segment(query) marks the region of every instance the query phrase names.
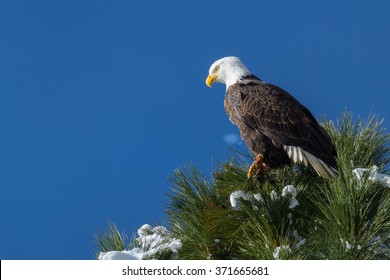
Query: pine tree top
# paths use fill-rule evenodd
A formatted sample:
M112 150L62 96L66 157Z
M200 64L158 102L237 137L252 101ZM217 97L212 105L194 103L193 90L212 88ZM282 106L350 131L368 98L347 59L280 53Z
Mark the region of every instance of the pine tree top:
M390 259L390 187L387 175L389 168L389 136L376 115L372 115L365 121L360 118L354 120L351 113L346 112L335 122L324 120L323 125L331 137L338 154L339 175L333 179L322 179L310 168L294 165L269 172L265 177L247 179L246 175L251 155L241 152L234 152L229 162L222 162L209 179L193 165L176 170L171 179L172 188L167 206L167 230L159 240L166 245L150 254L150 250L158 248L140 243L140 237L133 237L129 242L113 225L107 233L97 236L99 250L103 252L140 249L143 253L142 258L173 259ZM173 249L169 245L176 240L180 240L180 246Z

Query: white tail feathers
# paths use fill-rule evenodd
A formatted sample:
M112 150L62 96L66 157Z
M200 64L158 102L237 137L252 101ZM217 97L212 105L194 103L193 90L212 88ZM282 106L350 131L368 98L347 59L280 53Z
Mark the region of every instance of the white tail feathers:
M284 150L286 151L289 157L293 162L303 164L307 166L309 162L310 164L319 175L325 178L329 178L337 176L338 172L335 168L330 166L324 162L324 161L301 149L300 147L290 146L283 145Z

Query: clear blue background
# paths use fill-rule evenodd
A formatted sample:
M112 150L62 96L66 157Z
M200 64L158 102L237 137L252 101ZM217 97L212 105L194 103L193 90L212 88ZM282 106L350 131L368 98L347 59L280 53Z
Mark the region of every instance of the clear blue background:
M325 113L333 119L346 108L365 117L372 111L389 118L390 38L390 1L82 1L35 1L1 0L0 8L0 259L94 259L94 236L98 229L104 229L109 219L130 234L144 223L162 223L169 185L168 178L176 168L194 161L207 175L211 172L213 160L226 160L239 142L230 144L223 140L226 135L239 133L230 123L223 109L224 85L216 85L210 90L204 83L211 62L228 55L240 56L254 74L289 91L319 117Z

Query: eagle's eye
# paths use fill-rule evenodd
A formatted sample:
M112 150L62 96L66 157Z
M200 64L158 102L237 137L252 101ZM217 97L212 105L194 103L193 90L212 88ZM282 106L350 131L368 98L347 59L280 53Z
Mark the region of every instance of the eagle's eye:
M213 72L215 72L219 71L220 67L218 66L215 67Z

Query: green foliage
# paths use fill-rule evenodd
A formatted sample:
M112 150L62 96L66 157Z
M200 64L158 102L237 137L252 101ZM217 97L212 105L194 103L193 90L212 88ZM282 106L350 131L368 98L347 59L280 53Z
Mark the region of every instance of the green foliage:
M215 219L222 221L226 219L228 210L226 203L220 200L211 182L197 170L193 165L182 170L176 170L171 182L174 187L170 196L170 201L167 211L172 233L183 242L183 247L179 252L181 259L207 259L213 255L222 257L228 255L228 250L224 248L226 240L221 239L219 243L214 241L219 237L217 223L215 223Z
M106 232L100 232L100 234L94 236L98 247L99 252L117 251L121 251L126 250L133 241L131 241L133 240L128 238L127 234L124 232L120 232L115 224L111 222L108 223L108 228Z
M251 156L238 153L227 163L221 163L219 169L214 171L212 179L207 179L193 166L175 172L172 180L173 188L167 212L174 235L183 241L183 248L179 252L179 258L184 259L369 259L383 259L390 258L390 237L389 188L380 183L371 181L366 178L360 181L353 175L352 170L358 167L371 168L374 164L385 173L389 162L389 136L381 126L381 121L373 114L366 122L359 118L355 123L351 113L346 112L339 118L337 127L332 121L325 121L323 125L330 135L338 152L339 177L328 180L318 177L312 169L293 165L279 170L273 170L265 178L247 179L246 175ZM232 193L241 189L244 193L260 195L261 199L240 200L240 208L233 209L229 200ZM297 190L298 206L290 209L291 196L280 196L285 185L293 185Z
M176 170L171 179L172 190L167 205L168 227L172 238L180 239L183 246L174 257L181 259L390 259L390 187L381 182L371 180L367 174L358 180L352 171L355 167L370 168L375 165L381 173L387 173L389 165L389 136L381 126L382 122L374 115L370 116L367 121L360 120L354 121L351 113L346 112L338 120L336 125L331 121L324 121L323 125L330 135L338 153L339 174L336 178L324 179L320 177L310 168L294 165L270 172L264 177L248 179L246 175L253 156L237 151L228 163L220 163L218 169L214 170L211 178L206 177L193 165ZM118 244L121 239L117 233L112 232L99 242L102 249L123 248L112 244ZM287 185L293 185L297 193L286 187ZM128 243L128 249L137 245ZM237 202L236 207L232 207L232 202ZM237 199L232 201L232 193Z
M370 167L375 165L384 172L386 172L390 161L389 152L389 144L390 135L386 133L386 129L381 127L383 120L379 120L377 115L370 115L366 121L358 117L357 121L353 121L353 115L349 112L344 112L337 122L337 126L331 121L324 122L324 127L330 135L334 142L338 155L338 162L341 172L350 174L351 169L359 167Z

